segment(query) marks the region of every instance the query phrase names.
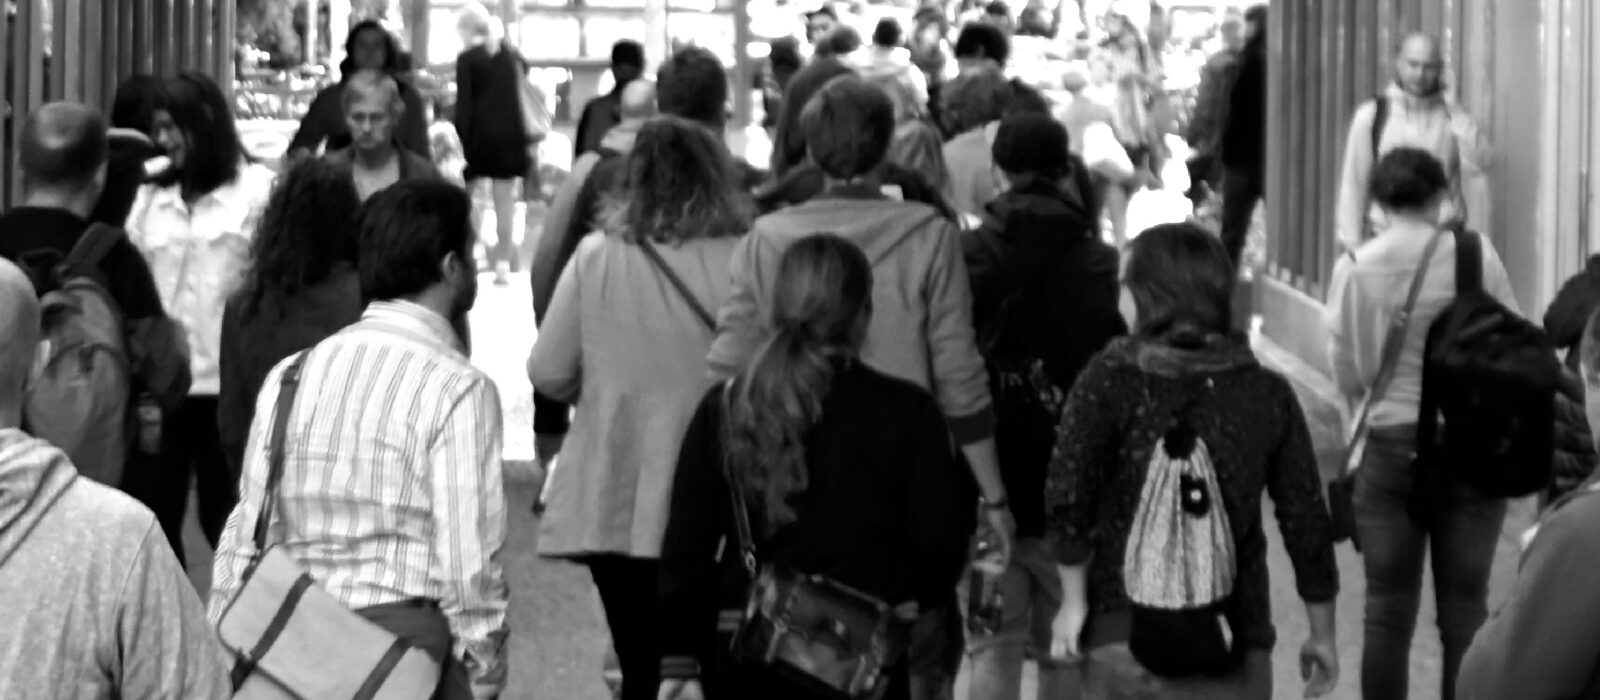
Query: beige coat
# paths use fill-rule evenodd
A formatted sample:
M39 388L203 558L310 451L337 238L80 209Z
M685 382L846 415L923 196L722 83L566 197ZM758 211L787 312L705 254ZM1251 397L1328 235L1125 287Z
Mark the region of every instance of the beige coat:
M547 491L547 508L540 525L539 552L547 557L608 553L655 558L660 552L680 442L698 402L713 385L705 360L713 335L667 278L652 265L639 246L612 236L592 234L584 239L561 275L528 365L529 376L539 393L576 404L575 417ZM730 295L729 262L738 238L695 239L679 246L655 245L667 263L690 288L700 304L714 313Z

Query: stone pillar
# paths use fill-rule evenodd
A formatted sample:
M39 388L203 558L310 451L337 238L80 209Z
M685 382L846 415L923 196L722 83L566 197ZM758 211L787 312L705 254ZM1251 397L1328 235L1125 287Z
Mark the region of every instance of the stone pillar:
M328 29L330 49L329 58L329 65L337 70L345 56L344 43L351 25L351 0L327 0L329 4L329 18Z
M318 61L320 6L320 0L308 0L306 7L306 27L303 60L306 65L316 65Z
M410 48L413 60L413 68L420 69L430 66L429 40L432 0L407 0L405 22L410 38Z
M647 71L652 74L666 58L670 49L668 25L668 0L646 0L644 15L646 30L643 42L647 61Z

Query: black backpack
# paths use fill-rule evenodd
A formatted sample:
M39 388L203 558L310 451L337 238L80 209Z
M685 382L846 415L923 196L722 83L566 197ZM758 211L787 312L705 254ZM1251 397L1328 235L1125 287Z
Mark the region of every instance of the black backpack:
M1418 460L1425 465L1451 474L1491 497L1521 497L1537 492L1549 483L1554 452L1553 433L1555 399L1561 371L1553 346L1542 329L1497 301L1483 289L1481 240L1478 234L1456 228L1456 297L1429 329L1425 347L1421 404L1418 431Z

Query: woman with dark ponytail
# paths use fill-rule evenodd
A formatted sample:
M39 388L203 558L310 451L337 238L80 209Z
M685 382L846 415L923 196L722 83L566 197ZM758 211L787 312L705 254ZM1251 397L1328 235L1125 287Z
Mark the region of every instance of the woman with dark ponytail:
M701 678L718 674L709 684L713 697L811 698L807 690L757 668L714 664L717 611L743 605L717 595L720 567L736 563L732 545L718 563L719 541L736 542L729 475L744 490L759 563L827 577L896 606L927 608L945 602L963 567L967 538L975 527L971 478L957 460L940 408L927 391L869 368L858 359L871 315L872 268L861 249L836 235L818 234L795 243L782 255L774 285L769 338L735 378L707 393L690 425L680 453L661 563L663 678L660 698L702 698ZM896 667L888 698L910 698L906 663Z

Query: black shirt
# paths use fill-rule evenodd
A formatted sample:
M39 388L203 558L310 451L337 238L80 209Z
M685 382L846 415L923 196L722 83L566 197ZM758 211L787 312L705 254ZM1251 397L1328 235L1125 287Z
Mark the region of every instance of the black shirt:
M839 368L822 409L820 423L811 430L804 444L809 483L806 492L795 500L800 519L765 537L759 512L751 512L758 559L806 573L824 575L893 604L916 600L925 611L947 600L963 568L968 539L975 527L976 491L970 475L956 456L944 416L932 396L922 389L854 362ZM716 608L734 601L715 600L719 570L714 558L724 535L736 552L731 502L723 470L721 386L707 394L689 425L680 453L659 565L664 656L697 656L716 622ZM751 498L748 505L759 511L759 499Z
M54 250L64 257L69 253L89 226L88 221L62 209L27 207L18 207L0 217L0 256L15 263L26 253L42 250ZM127 320L163 316L163 307L148 264L134 245L125 238L107 253L101 265L107 289Z

